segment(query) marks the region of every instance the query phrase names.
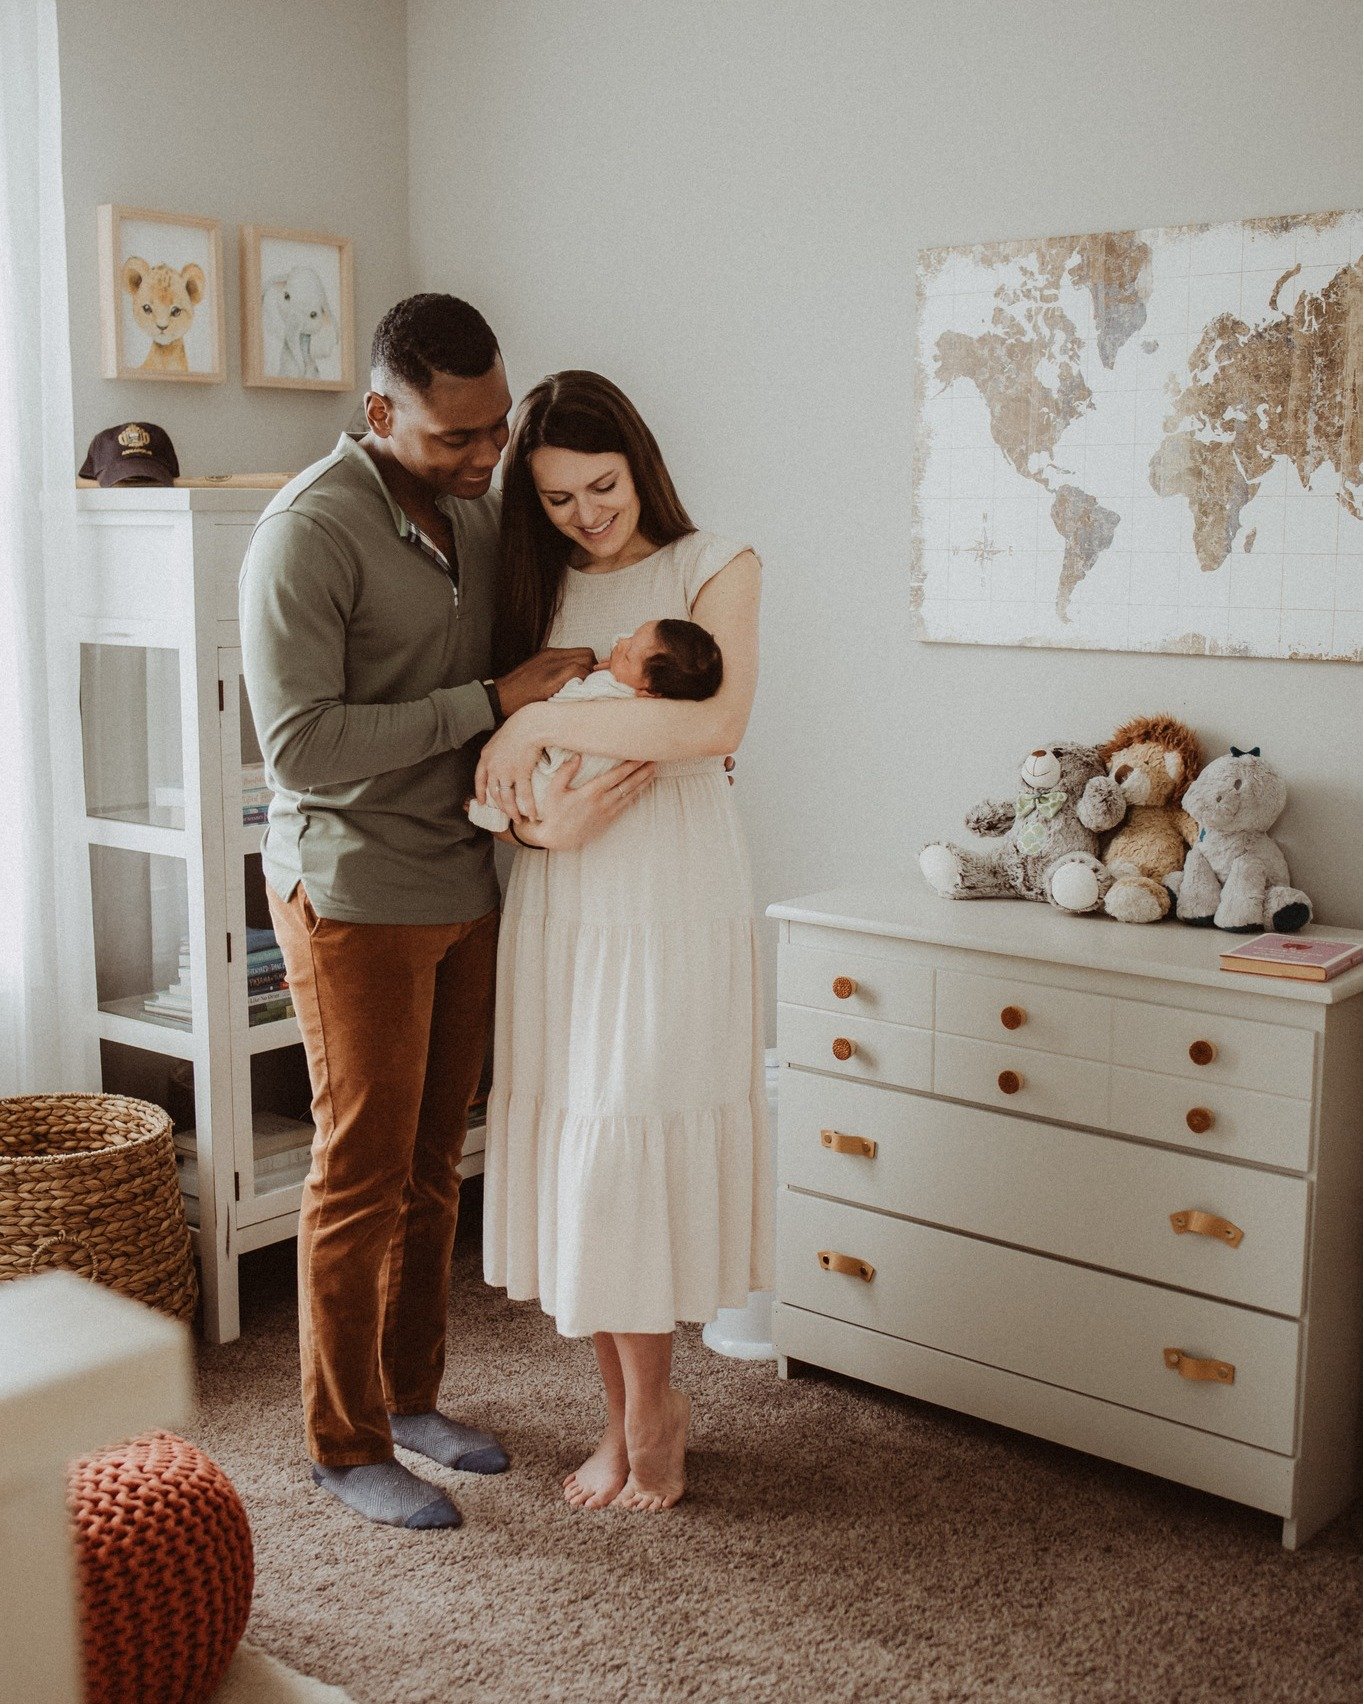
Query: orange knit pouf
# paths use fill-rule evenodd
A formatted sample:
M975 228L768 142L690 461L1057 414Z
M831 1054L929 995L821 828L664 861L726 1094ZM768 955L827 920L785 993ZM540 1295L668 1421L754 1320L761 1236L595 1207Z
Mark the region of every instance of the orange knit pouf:
M247 1625L254 1580L252 1538L244 1508L230 1480L215 1463L187 1441L165 1431L153 1431L74 1463L67 1480L80 1584L86 1704L203 1704L219 1685Z

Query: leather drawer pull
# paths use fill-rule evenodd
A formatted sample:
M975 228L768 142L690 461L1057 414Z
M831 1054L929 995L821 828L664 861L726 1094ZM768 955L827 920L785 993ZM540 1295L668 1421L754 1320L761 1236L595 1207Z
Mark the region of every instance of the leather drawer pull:
M1014 1005L1007 1005L1000 1011L1000 1022L1007 1030L1016 1030L1026 1022L1027 1015L1024 1009Z
M1215 1120L1213 1113L1208 1108L1194 1107L1187 1112L1185 1122L1192 1132L1200 1135L1205 1134L1212 1130Z
M871 1282L875 1274L875 1268L868 1262L834 1251L819 1251L818 1259L822 1269L856 1277L867 1283Z
M1232 1364L1208 1358L1191 1357L1178 1348L1166 1347L1163 1353L1166 1366L1177 1371L1182 1378L1192 1381L1211 1381L1230 1385L1235 1382L1235 1368Z
M841 1000L846 1000L856 993L858 989L858 983L853 979L843 976L834 978L832 985L832 993Z
M830 1129L822 1129L820 1134L822 1146L836 1153L854 1155L870 1159L876 1155L877 1145L875 1140L843 1133Z
M841 1062L845 1062L852 1058L856 1052L856 1044L851 1040L844 1037L836 1037L832 1044L832 1055Z
M1004 1093L1010 1095L1017 1093L1024 1085L1024 1080L1018 1072L1011 1070L1006 1070L999 1073L997 1080L999 1089Z
M1188 1051L1191 1061L1200 1066L1204 1066L1213 1062L1217 1056L1217 1049L1215 1043L1202 1039L1194 1041L1190 1046Z
M1170 1222L1176 1234L1192 1233L1207 1236L1223 1242L1234 1248L1239 1246L1243 1239L1243 1231L1228 1220L1200 1210L1183 1210L1170 1214Z

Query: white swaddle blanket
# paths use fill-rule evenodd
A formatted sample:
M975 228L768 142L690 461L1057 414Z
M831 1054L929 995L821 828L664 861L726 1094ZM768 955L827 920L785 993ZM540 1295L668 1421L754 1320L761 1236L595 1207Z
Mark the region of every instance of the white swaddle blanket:
M599 668L584 678L570 680L548 702L637 697L636 691L618 680L609 670ZM542 802L550 778L573 753L563 747L548 747L531 775L537 810ZM475 798L469 805L467 815L475 825L493 832L502 832L509 826L510 816L490 801L481 806ZM584 754L580 768L572 783L575 788L603 773L622 761L617 757Z

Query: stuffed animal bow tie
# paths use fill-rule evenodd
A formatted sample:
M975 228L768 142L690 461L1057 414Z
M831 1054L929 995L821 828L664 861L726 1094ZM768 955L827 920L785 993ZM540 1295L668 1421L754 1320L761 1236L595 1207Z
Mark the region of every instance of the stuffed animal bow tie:
M1016 800L1016 813L1019 818L1025 817L1035 810L1042 819L1050 819L1057 815L1066 801L1067 793L1062 788L1043 793L1027 792L1018 796Z

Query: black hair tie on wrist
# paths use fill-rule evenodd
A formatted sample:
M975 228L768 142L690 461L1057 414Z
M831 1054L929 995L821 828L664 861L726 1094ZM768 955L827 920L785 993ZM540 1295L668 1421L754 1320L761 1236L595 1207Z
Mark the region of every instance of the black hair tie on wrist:
M515 822L509 820L509 828L513 839L519 845L528 849L543 850L543 848L537 846L533 843L523 840L517 832Z

